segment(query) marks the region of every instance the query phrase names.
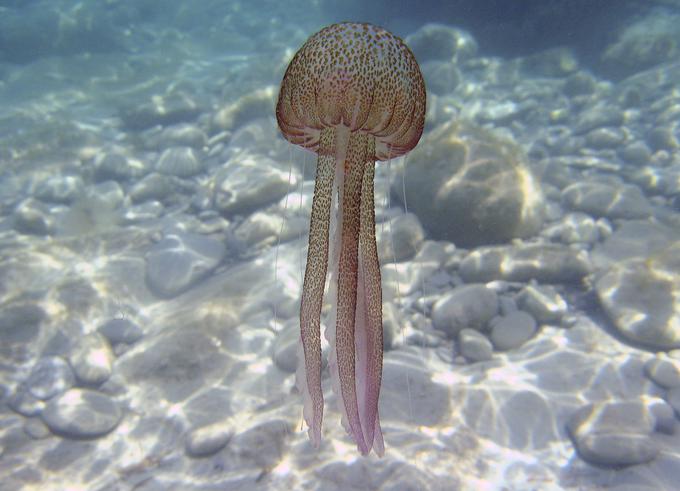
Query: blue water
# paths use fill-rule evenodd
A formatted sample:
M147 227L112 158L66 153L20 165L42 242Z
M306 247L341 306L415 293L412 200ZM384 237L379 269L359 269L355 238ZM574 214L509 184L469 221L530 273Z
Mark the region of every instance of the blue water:
M587 489L676 489L680 478L680 111L680 5L677 1L389 1L147 1L0 0L0 490L169 490L312 489L316 490ZM362 457L343 428L327 365L329 344L323 339L322 389L326 401L320 448L309 443L296 381L299 320L317 156L283 139L274 109L286 67L307 38L335 21L373 22L402 38L420 64L428 95L424 134L409 156L375 164L376 232L382 279L384 354L379 408L386 455ZM336 296L326 294L321 331L332 317Z

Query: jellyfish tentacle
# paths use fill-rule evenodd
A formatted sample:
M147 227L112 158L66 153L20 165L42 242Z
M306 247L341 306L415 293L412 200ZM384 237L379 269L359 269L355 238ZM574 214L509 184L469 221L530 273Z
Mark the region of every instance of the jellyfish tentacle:
M304 400L304 418L309 428L308 432L310 439L316 448L320 445L324 403L321 385L321 357L320 320L327 269L328 259L329 233L330 214L335 173L336 134L332 127L321 131L318 154L316 176L311 215L308 252L302 294L300 314L301 337L304 360L304 372L299 370L297 374L297 383Z

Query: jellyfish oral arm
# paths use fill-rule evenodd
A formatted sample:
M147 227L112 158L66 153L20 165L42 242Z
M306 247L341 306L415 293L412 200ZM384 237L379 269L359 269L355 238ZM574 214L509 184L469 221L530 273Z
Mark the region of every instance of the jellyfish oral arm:
M373 191L375 141L372 136L342 127L334 130L324 129L321 133L315 192L313 200L308 256L302 295L301 317L302 358L298 374L298 386L303 394L305 419L309 427L310 439L315 446L319 445L323 410L319 329L325 279L328 266L329 222L333 192L338 192L337 228L334 237L331 272L332 289L336 292L335 304L325 335L331 346L329 364L333 387L339 402L344 427L356 443L360 452L366 456L373 448L379 456L385 453L378 415L378 403L382 370L383 339L382 330L382 301L379 266L375 236L375 220Z

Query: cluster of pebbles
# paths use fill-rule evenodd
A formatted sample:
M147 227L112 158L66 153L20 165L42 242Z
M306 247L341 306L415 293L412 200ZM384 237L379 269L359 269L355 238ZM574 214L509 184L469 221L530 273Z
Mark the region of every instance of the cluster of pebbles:
M387 449L383 460L359 459L341 428L327 376L323 385L329 407L321 450L312 449L300 427L301 402L294 390L299 299L316 157L288 146L277 134L272 108L283 62L259 80L261 88L223 105L177 87L132 106L121 104L112 138L110 124L86 138L66 138L74 147L57 161L6 172L0 180L0 489L59 488L77 482L88 489L449 489L485 482L511 489L617 487L670 490L680 479L680 199L680 100L673 82L680 79L680 64L665 64L612 84L587 73L567 49L550 50L518 61L480 57L470 34L443 25L427 25L406 38L422 65L430 92L426 135L408 159L376 166L377 229L383 273L385 356L380 412Z

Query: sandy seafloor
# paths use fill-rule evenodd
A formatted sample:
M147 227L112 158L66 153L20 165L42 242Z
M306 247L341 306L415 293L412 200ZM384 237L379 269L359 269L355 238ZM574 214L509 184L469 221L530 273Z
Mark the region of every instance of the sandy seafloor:
M0 67L0 490L311 490L598 489L643 490L680 488L680 99L678 58L645 61L636 33L668 27L668 11L638 21L606 55L640 62L616 82L591 74L567 48L515 59L480 56L474 36L453 25L425 26L402 33L420 61L428 87L428 114L424 137L411 157L376 166L377 231L383 271L385 358L380 410L386 449L385 457L361 457L341 426L327 372L324 376L326 408L321 449L313 449L302 426L300 397L294 386L299 304L316 157L290 145L278 134L273 109L284 67L305 38L326 23L312 4L282 21L262 21L258 8L235 8L205 32L185 28L192 15L179 10L177 24L139 23L122 35L128 49L88 52L87 46ZM85 22L80 9L59 3L65 33ZM680 43L680 33L665 29L662 41ZM468 148L461 161L453 163L456 148Z

